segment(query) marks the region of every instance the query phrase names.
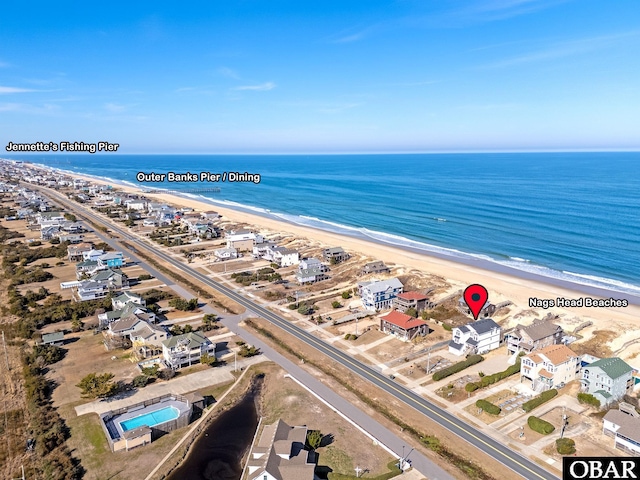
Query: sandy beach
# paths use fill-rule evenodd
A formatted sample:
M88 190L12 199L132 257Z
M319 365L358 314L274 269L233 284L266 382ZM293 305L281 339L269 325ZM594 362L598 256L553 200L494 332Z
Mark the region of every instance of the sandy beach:
M589 321L594 323L580 332L586 342L595 331L609 331L615 333L612 340L607 343L612 352L623 359L632 360L640 353L640 305L629 303L628 307L608 308L604 307L540 308L529 308L529 299L533 297L540 299L555 299L559 297L574 299L583 297L625 299L631 298L624 293L600 291L598 296L586 289L577 290L530 278L523 272L522 276L498 272L441 258L325 231L297 225L223 207L218 205L163 192L144 195L155 201L191 208L198 211L216 210L227 221L246 224L258 231L281 232L312 240L328 247L341 246L347 251L360 253L388 263L442 277L452 286L451 290L461 289L471 284L478 283L485 286L493 303L509 299L515 306L511 311L520 318L507 319L510 327L527 318L542 318L549 312L561 317L559 322L569 333L579 324ZM119 184L118 189L132 193L141 194L143 190ZM75 175L95 183L109 183L87 176Z

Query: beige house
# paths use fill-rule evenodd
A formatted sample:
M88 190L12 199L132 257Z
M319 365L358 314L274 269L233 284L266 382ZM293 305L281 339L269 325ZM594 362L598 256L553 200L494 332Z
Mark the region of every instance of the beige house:
M314 480L315 464L312 460L314 453L304 449L306 441L307 426L290 426L279 419L276 423L265 426L259 439L250 452L247 462L248 480Z
M530 354L523 356L521 360L521 383L529 382L533 390L539 392L555 388L562 383L567 383L578 378L580 370L580 365L579 356L565 345L550 345Z

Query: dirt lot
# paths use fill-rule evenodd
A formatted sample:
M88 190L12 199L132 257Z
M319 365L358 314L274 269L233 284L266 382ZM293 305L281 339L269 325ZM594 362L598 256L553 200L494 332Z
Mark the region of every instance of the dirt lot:
M104 347L102 334L94 335L92 331L88 331L66 335L68 343L63 347L67 349L66 358L51 366L51 370L47 376L58 385L53 392L52 398L55 406L59 407L71 403L83 403L88 400L81 399L80 391L75 385L86 375L93 372L99 373L110 372L115 375L114 381L122 380L131 381L139 372L135 363L131 360L126 352L119 350L108 352ZM115 355L116 359L112 359Z

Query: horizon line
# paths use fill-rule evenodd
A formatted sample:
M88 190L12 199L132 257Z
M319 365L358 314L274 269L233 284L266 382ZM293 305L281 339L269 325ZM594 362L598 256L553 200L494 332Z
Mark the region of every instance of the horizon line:
M594 149L590 148L578 149L571 148L563 149L519 149L497 150L488 149L484 150L445 150L387 151L344 151L322 152L305 151L293 152L177 152L108 152L92 154L88 152L11 152L12 156L26 156L41 155L45 156L68 155L116 156L127 155L187 155L240 156L287 156L306 155L321 156L344 155L424 155L447 154L486 154L493 153L502 154L525 153L640 153L640 147L632 147L630 148L610 148ZM9 158L0 157L0 160L12 160Z

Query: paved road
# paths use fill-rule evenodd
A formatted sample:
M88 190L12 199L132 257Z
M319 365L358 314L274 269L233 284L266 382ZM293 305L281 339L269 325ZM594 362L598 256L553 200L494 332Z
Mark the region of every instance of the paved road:
M171 264L201 282L211 287L259 315L292 335L325 354L351 371L374 384L407 405L415 409L458 436L465 442L476 447L503 464L525 479L535 479L554 480L558 477L530 460L475 428L467 424L450 413L391 380L377 371L352 358L344 352L321 340L249 299L242 294L213 280L194 269L176 260L162 251L158 250L154 252L157 258ZM120 237L133 244L148 247L145 243L121 228L110 225L110 229L118 233ZM84 210L82 214L99 224L104 223L103 219L91 212ZM66 204L77 210L77 208L64 199ZM252 343L265 345L264 343L253 340ZM367 424L362 427L369 430Z

